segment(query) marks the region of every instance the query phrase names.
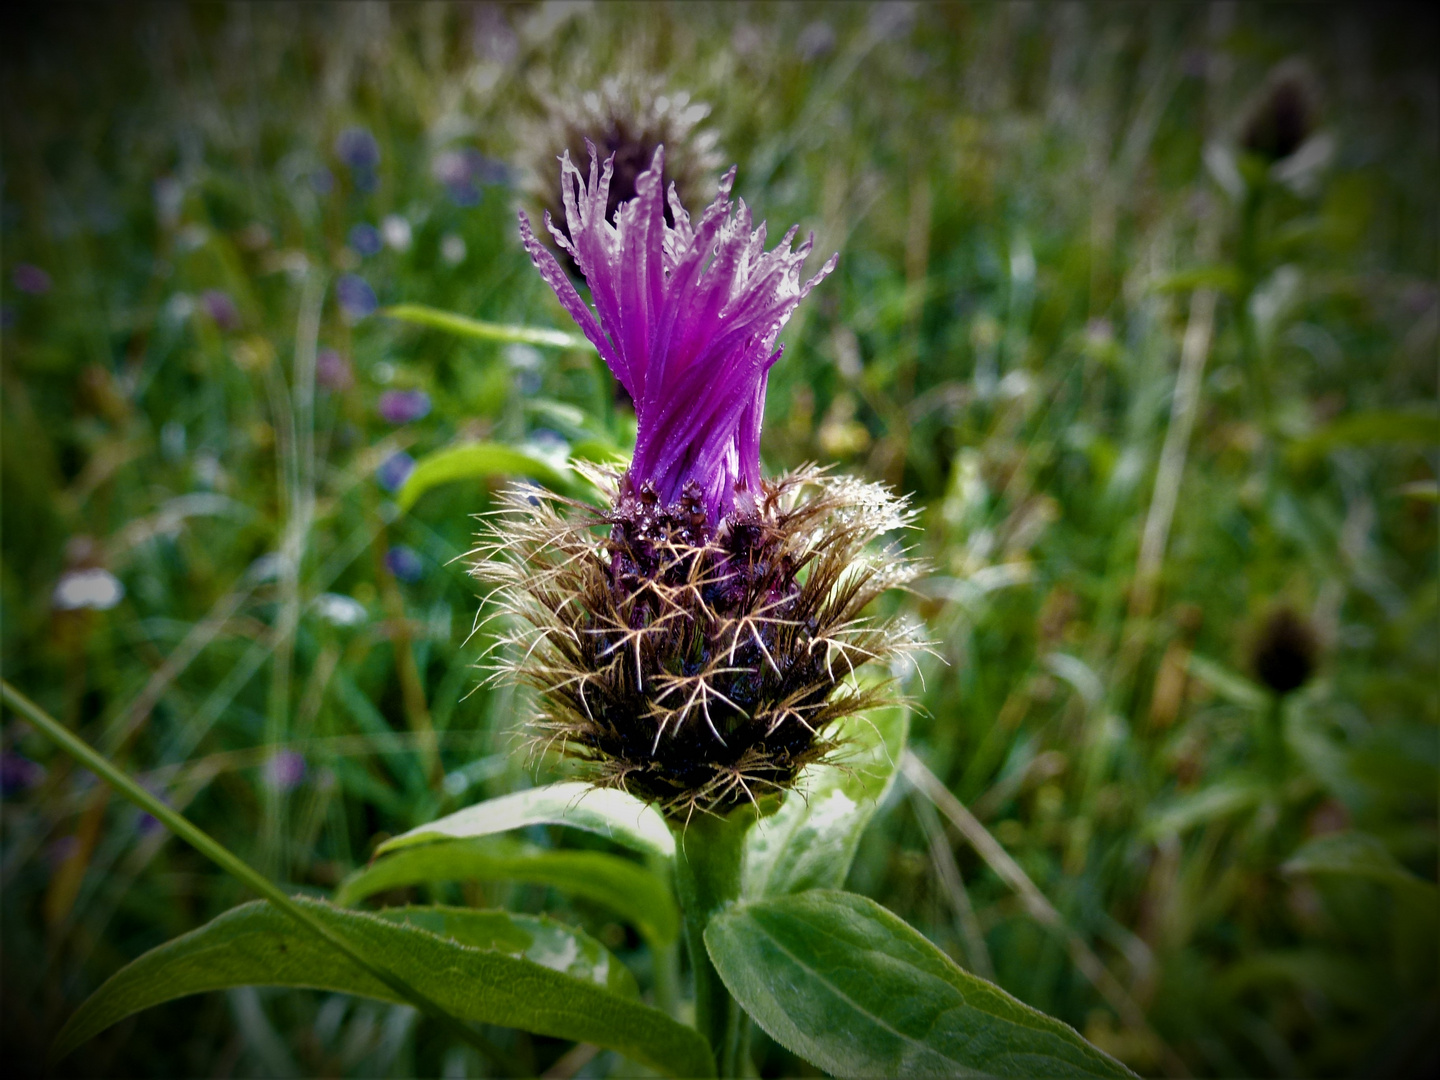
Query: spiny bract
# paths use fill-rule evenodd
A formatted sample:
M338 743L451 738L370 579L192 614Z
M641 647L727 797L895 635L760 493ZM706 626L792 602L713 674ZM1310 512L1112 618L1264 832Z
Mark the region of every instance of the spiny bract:
M866 617L862 612L881 592L913 579L917 565L895 550L875 551L871 542L909 522L905 506L882 487L808 468L764 484L754 504L709 526L696 487L664 506L648 484L636 495L622 493L621 476L594 474L615 499L606 512L536 489L512 488L477 554L476 576L494 586L500 612L513 620L494 672L531 685L540 693L540 741L589 762L594 782L626 789L674 816L719 811L793 785L801 768L836 749L829 732L837 719L875 705L883 689L854 679L856 669L870 661L888 661L918 644L908 627Z

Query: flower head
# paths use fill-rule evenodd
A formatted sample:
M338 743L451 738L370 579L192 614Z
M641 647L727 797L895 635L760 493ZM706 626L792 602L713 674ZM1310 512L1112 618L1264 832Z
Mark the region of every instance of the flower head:
M834 256L803 286L799 270L811 250L813 237L792 250L795 226L772 251L765 252L766 225L752 230L750 212L742 200L732 218L733 167L722 179L717 197L693 225L672 184L668 198L675 224L666 223L662 206L663 147L656 149L650 168L637 177L635 198L619 206L613 222L606 216L614 158L600 168L592 145L588 180L564 154L562 183L569 237L545 217L553 236L584 273L596 306L592 312L521 213L521 236L536 266L635 403L638 425L637 444L622 496L670 506L683 499L697 507L711 527L740 503L749 506L760 492L759 437L769 369L781 354L775 340L797 305L836 266Z
M1297 690L1308 682L1316 670L1320 651L1319 638L1312 624L1290 606L1282 603L1271 608L1260 625L1251 645L1250 663L1255 675L1276 694L1283 696Z
M1278 65L1271 71L1259 93L1250 102L1241 119L1240 143L1243 149L1270 163L1278 162L1293 155L1316 129L1319 118L1320 91L1314 74L1303 61L1292 59Z
M553 182L553 162L565 152L578 154L591 141L614 160L604 217L612 220L618 207L636 197L638 177L650 166L659 145L667 148L663 180L674 184L682 201L687 205L700 200L709 180L722 165L714 132L702 126L710 111L710 105L693 99L685 91L666 86L665 81L622 65L621 74L607 76L582 93L536 88L546 113L521 143L529 148L521 167L523 185L530 204L552 215L561 231L570 236L568 212Z
M836 749L833 723L874 703L882 692L853 678L860 665L890 659L917 645L908 628L864 615L868 603L918 572L902 551L875 552L871 543L910 521L903 503L881 487L807 468L770 482L761 475L758 449L767 373L780 354L775 339L800 300L835 263L802 285L799 270L811 244L791 250L793 231L770 253L743 204L731 215L732 170L720 184L720 195L694 224L671 187L672 225L661 212L661 150L611 221L606 212L612 162L599 169L593 152L588 180L564 157L562 178L570 235L551 230L585 274L596 306L592 311L522 216L522 237L541 273L636 402L637 447L628 471L590 473L610 501L605 511L530 487L511 488L477 551L476 576L494 586L499 613L513 622L494 674L530 684L540 693L539 740L588 763L593 781L624 788L680 818L697 811L723 813L740 803L793 786L802 769Z

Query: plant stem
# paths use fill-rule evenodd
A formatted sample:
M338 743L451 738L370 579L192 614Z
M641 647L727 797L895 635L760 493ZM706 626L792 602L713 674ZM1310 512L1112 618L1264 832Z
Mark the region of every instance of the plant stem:
M1273 692L1269 696L1264 715L1261 719L1262 766L1273 789L1278 797L1283 788L1286 774L1287 758L1284 729L1284 696Z
M689 823L671 823L676 836L676 871L678 888L695 983L695 1026L714 1048L720 1078L741 1076L749 1028L744 1015L723 983L710 959L704 943L703 932L710 918L739 897L746 834L757 818L754 808L746 805L723 817L698 814Z
M32 723L76 761L100 777L125 798L147 812L220 867L264 897L276 907L345 956L351 962L444 1026L450 1034L476 1047L489 1058L496 1052L485 1038L454 1017L402 979L368 962L334 931L294 902L284 891L139 784L7 682L0 679L0 700Z

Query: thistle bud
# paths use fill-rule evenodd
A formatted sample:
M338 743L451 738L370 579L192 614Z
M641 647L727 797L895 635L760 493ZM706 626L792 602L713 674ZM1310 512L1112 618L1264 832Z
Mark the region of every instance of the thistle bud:
M836 262L802 286L799 270L812 244L791 250L794 230L770 253L742 202L732 218L733 169L721 182L719 196L694 225L671 185L672 226L661 210L662 149L636 180L637 196L607 216L613 157L600 170L593 147L588 180L564 156L563 179L569 234L547 220L555 239L584 273L596 302L593 312L521 215L521 235L538 269L637 404L638 442L628 470L590 474L609 498L603 510L533 489L512 489L483 539L475 569L514 624L495 674L527 683L539 692L538 738L587 763L594 783L624 788L678 818L700 811L718 813L792 786L803 768L835 750L834 721L874 704L880 691L851 677L865 662L887 661L917 644L907 628L867 618L863 611L881 592L913 579L917 567L900 553L873 551L874 542L910 521L904 505L883 487L808 469L770 481L759 472L759 434L769 368L781 354L775 340L795 307Z
M1283 696L1300 688L1310 680L1316 667L1319 650L1318 636L1309 622L1288 606L1283 604L1273 608L1261 624L1251 649L1251 665L1256 677L1276 694Z
M1240 146L1271 164L1288 158L1307 140L1316 128L1319 110L1319 92L1314 75L1303 62L1291 59L1273 69L1261 90L1246 110L1241 123Z
M526 142L531 160L524 162L525 190L531 204L554 220L568 238L571 234L566 210L552 181L554 162L565 153L578 153L590 142L611 158L611 180L605 207L605 220L613 220L618 207L636 197L639 177L649 166L659 146L668 147L663 182L674 184L683 203L698 201L707 178L721 165L714 133L701 126L711 109L682 91L667 91L661 79L630 74L604 79L596 89L581 94L543 95L547 116Z

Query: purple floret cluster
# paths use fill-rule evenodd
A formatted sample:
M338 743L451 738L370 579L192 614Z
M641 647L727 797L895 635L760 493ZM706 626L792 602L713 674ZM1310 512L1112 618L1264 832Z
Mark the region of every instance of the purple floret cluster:
M693 224L671 185L668 204L674 225L667 223L661 188L663 148L657 148L650 168L638 176L636 197L619 207L612 222L605 217L613 159L600 166L592 144L588 180L565 154L561 178L569 237L546 216L547 228L584 274L595 305L591 310L553 255L538 240L522 212L521 236L537 268L635 403L638 426L636 449L621 498L646 498L666 506L697 497L711 527L737 508L749 509L760 492L759 438L769 369L781 354L776 339L798 304L834 267L838 256L832 256L815 276L802 284L800 270L811 249L813 237L791 250L798 227L792 227L777 247L765 252L766 225L753 229L750 212L741 199L732 216L733 167L721 180L717 197Z

